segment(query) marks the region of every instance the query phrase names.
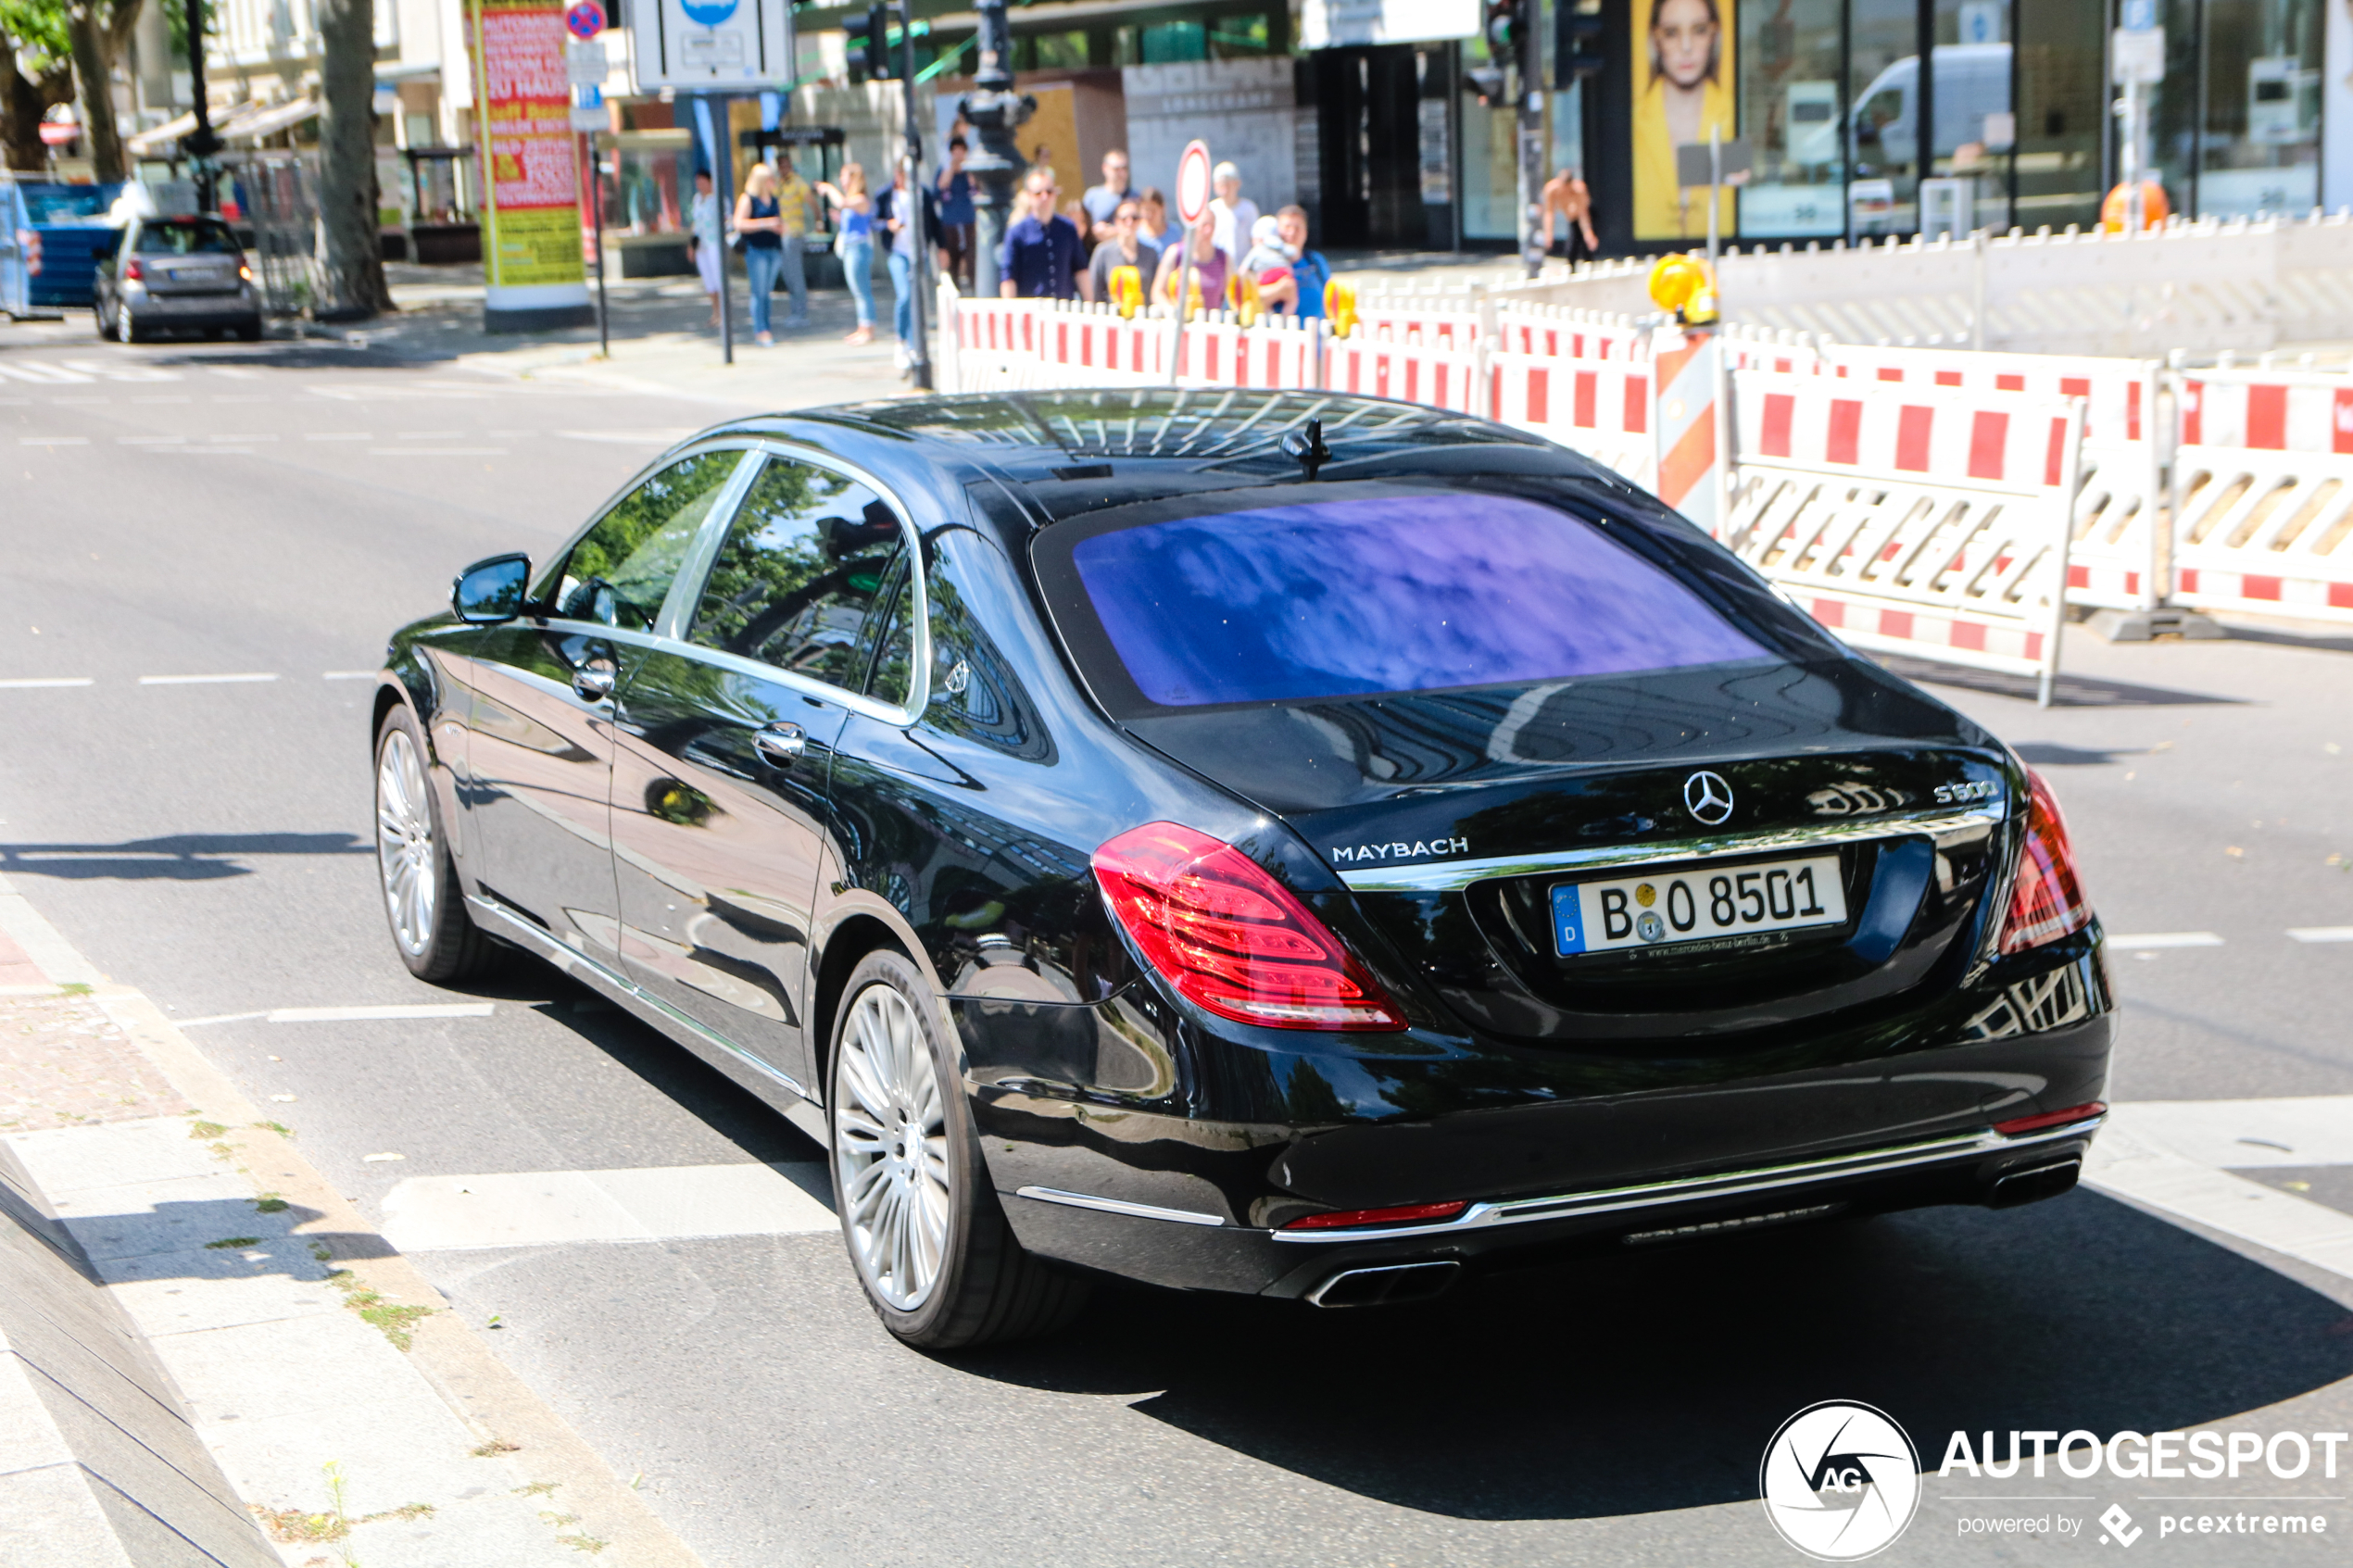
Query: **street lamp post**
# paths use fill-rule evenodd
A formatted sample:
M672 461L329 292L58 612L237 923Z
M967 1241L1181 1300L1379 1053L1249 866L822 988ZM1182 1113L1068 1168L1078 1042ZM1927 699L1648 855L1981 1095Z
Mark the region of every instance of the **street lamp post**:
M958 110L978 137L979 152L968 158L964 169L977 185L975 271L975 294L993 298L999 292L998 255L1010 221L1015 189L1026 168L1015 142L1015 133L1036 110L1035 97L1013 93L1010 22L1005 0L979 0L976 91L963 96Z
M909 211L900 215L902 221L912 223L915 238L910 270L911 340L906 345L910 356L909 375L913 387L926 391L933 388L933 372L928 351L928 290L934 238L927 232L925 175L915 89L914 11L912 0L900 0L902 56L900 76L905 110L905 145L901 160L907 172L905 192Z
M196 188L198 211L210 212L217 208L217 155L222 144L209 120L205 76L203 12L205 0L185 0L187 44L195 129L180 142L182 149L189 157Z

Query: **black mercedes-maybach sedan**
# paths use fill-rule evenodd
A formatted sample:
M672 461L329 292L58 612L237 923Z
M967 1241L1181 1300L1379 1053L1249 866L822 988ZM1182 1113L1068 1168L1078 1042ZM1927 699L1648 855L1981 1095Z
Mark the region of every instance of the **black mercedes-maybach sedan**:
M654 463L548 560L493 556L457 579L449 609L395 635L372 712L384 891L399 953L419 976L454 981L511 947L557 963L761 1096L826 1148L849 1257L877 1312L902 1340L941 1349L1051 1328L1078 1308L1089 1274L1350 1307L1428 1297L1468 1271L1931 1204L2014 1205L2068 1190L2100 1118L2113 1011L2099 939L2053 797L1993 735L1839 643L1692 526L1607 470L1540 439L1440 410L1325 395L1115 390L892 401L743 420L703 433Z

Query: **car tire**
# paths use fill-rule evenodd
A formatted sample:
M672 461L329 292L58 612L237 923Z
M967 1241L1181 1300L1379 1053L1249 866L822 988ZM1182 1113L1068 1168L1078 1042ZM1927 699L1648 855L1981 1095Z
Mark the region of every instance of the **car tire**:
M235 334L238 339L245 342L258 342L262 338L264 330L262 323L258 318L251 322L240 324L235 330Z
M103 342L116 342L117 332L112 311L101 301L94 310L96 332Z
M867 955L851 973L835 1017L829 1073L829 1162L845 1243L866 1297L888 1331L904 1344L929 1351L955 1350L1045 1333L1070 1322L1086 1304L1088 1285L1031 1257L1019 1246L989 1181L954 1052L929 985L906 956L884 948Z
M460 881L449 852L437 800L428 780L423 736L409 708L397 704L385 715L376 739L376 837L380 881L396 949L411 974L433 984L447 983L481 973L493 965L500 950L474 923L465 907Z
M136 344L142 341L142 331L127 303L120 303L116 309L116 340L127 344Z

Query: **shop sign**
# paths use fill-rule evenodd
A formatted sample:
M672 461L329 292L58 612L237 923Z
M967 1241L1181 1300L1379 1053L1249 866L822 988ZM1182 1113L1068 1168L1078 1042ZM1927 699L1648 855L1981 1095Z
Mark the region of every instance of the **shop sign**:
M1300 9L1299 40L1301 49L1311 50L1340 46L1438 41L1473 37L1480 29L1480 0L1304 0Z

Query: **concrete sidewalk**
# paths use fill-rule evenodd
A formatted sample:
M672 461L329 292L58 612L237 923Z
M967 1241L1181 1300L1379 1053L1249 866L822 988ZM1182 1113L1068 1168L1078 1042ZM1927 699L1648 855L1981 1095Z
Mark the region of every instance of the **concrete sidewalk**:
M365 1562L372 1568L483 1568L573 1563L585 1551L612 1562L695 1568L698 1561L570 1428L447 1311L436 1292L300 1154L290 1133L250 1103L144 995L107 983L0 878L0 1568L210 1563L237 1568Z

